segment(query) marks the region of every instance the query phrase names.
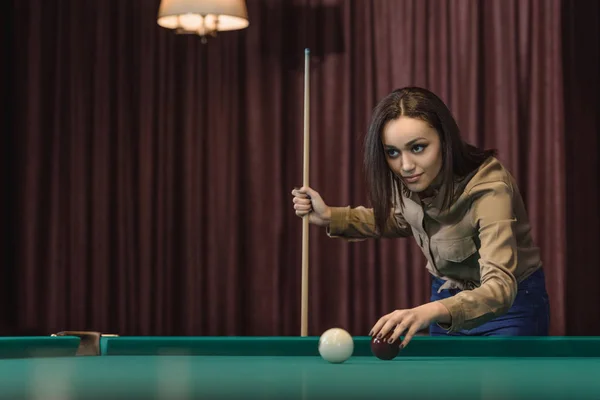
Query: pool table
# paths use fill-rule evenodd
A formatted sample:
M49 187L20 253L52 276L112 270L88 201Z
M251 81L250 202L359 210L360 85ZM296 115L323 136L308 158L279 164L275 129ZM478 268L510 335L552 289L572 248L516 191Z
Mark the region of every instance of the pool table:
M379 360L370 353L370 337L355 337L354 355L343 364L331 364L320 358L317 348L318 337L136 337L99 335L89 337L65 335L44 337L0 337L0 399L310 399L445 399L600 399L600 337L505 338L463 337L415 337L409 346L392 361Z

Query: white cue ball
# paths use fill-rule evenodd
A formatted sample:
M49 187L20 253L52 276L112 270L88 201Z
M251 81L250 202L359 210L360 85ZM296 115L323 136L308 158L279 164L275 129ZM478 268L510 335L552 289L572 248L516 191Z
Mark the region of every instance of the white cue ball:
M346 331L340 328L333 328L324 332L319 339L318 349L322 358L331 363L342 363L349 359L353 353L354 347L353 337Z

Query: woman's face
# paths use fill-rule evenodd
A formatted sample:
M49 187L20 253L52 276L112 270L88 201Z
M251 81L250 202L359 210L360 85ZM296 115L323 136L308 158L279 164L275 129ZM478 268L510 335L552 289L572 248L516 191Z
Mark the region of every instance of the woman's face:
M437 179L442 167L442 156L440 139L436 130L422 120L403 116L397 119L389 121L384 127L382 134L382 139L386 158L389 166L396 175L400 177L409 190L416 193L425 191Z

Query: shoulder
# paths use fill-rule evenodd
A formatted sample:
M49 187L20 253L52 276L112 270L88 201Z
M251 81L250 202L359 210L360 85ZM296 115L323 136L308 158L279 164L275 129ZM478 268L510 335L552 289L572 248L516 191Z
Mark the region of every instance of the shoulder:
M469 208L472 223L476 225L488 225L491 223L501 221L508 221L514 219L514 210L515 198L519 195L513 178L509 172L500 161L492 157L481 165L466 185L465 190L465 206Z
M471 197L479 197L487 193L496 193L513 194L514 180L511 174L499 160L494 157L490 157L472 174L465 187L464 193Z

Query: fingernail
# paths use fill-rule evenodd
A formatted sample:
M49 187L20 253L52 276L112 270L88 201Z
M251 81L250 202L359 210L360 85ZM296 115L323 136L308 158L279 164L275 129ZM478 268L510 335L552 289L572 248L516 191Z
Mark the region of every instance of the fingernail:
M393 340L395 339L391 338L389 340L388 338L388 343L391 344L395 341Z
M401 349L404 348L404 344L400 344L399 348Z
M368 336L372 336L373 335L373 331L370 331L368 335Z
M377 336L378 339L381 339L382 338L382 334L380 332Z

